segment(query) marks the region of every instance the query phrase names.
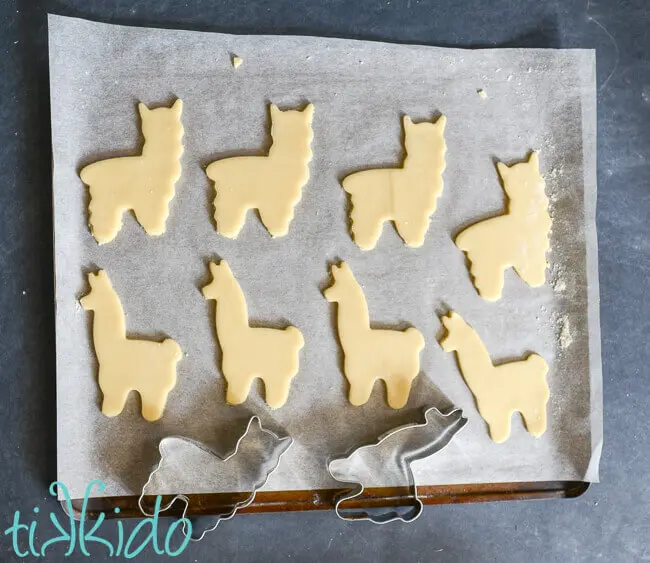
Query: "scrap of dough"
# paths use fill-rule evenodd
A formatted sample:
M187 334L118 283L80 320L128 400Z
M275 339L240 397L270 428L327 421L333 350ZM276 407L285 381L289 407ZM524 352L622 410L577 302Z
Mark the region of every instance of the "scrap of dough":
M525 422L527 430L535 437L541 436L546 430L547 425L546 406L549 399L549 389L546 377L549 368L545 360L537 354L531 354L524 360L505 363L495 366L477 333L464 320L458 313L452 311L440 319L448 332L440 342L443 349L448 352L455 351L463 377L475 397L479 413L488 425L491 438L495 443L501 443L508 439L511 429L511 417L514 412L520 412Z
M506 214L495 217L476 223L465 229L456 237L455 244L466 253L471 265L470 271L479 294L488 301L497 301L501 296L504 283L504 271L512 266L519 276L532 288L545 284L546 253L549 249L549 234L551 227L551 220L548 210L549 201L545 194L545 182L539 172L538 152L531 152L528 162L522 162L509 167L501 162L496 164L509 200Z
M201 290L205 298L217 300L216 315L216 330L222 353L222 370L227 383L227 403L234 405L244 403L249 393L253 380L258 377L263 380L265 386L266 402L272 408L278 408L284 405L288 396L291 381L299 369L299 351L304 347L304 340L301 332L292 325L282 330L267 328L254 328L249 326L246 302L242 291L226 261L222 260L218 265L212 261L209 265L213 280Z
M93 235L100 245L113 240L121 228L124 211L133 210L138 221L149 235L158 236L164 233L170 202L175 197L175 184L181 176L181 159L184 149L182 142L184 130L180 120L182 111L182 102L179 98L170 108L150 109L142 103L138 105L145 142L140 156L122 157L98 161L83 168L80 173L80 178L90 188L89 225Z
M365 404L368 400L377 379L383 379L386 385L389 406L395 409L403 408L408 399L413 379L419 374L420 368L419 357L424 345L423 335L413 326L403 331L370 329L369 314L365 296L348 265L343 261L339 266L331 265L331 271L334 283L323 292L328 301L338 303L338 334L345 358L344 363L344 373L350 384L349 401L356 406Z
M477 93L481 99L487 99L488 97L487 92L483 89L479 89L478 88Z
M443 190L442 174L446 165L445 157L446 147L444 136L446 118L443 114L435 123L425 122L414 124L408 116L403 117L406 154L402 168L383 169L371 169L351 174L342 180L343 189L351 195L352 204L351 217L351 232L356 243L363 251L374 248L381 234L384 222L392 220L400 236L408 247L420 247L424 242L431 216L436 209L437 201Z
M236 69L243 63L243 59L240 57L235 55L235 56L232 57L232 66Z
M216 196L214 202L217 231L228 238L236 238L245 223L246 214L249 209L258 209L262 222L274 238L286 235L294 215L294 208L301 199L302 189L309 179L309 163L312 158L311 143L313 138L312 123L314 105L308 104L303 111L291 110L281 111L276 105L270 104L272 145L267 156L242 156L223 159L211 163L206 170L208 177L214 181Z
M88 279L91 291L79 301L86 311L94 311L93 326L93 343L99 366L98 382L103 395L102 411L106 416L113 417L121 413L130 392L134 390L140 394L142 416L149 421L155 421L162 417L169 392L173 389L177 382L176 366L182 355L180 346L173 339L166 339L162 342L130 339L126 337L125 319L120 300L113 288L110 279L104 270L100 270L95 274L89 272Z

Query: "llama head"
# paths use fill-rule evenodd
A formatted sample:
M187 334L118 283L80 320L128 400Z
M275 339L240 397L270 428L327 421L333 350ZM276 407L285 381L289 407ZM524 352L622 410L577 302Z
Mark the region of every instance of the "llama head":
M85 310L94 310L109 297L113 297L115 294L110 279L104 270L100 270L96 273L88 273L88 280L90 287L90 292L80 299L80 303Z
M305 142L308 146L313 140L312 122L314 111L314 106L310 102L302 111L298 110L290 110L282 111L274 104L270 104L271 125L271 134L274 143L291 145L295 145L297 140L302 146Z
M349 266L344 261L339 265L331 265L331 273L334 281L332 285L323 292L326 299L330 302L336 302L340 301L342 294L347 293L347 289L351 286L358 289L358 285Z
M504 189L510 199L536 196L539 192L544 193L544 182L543 178L539 172L539 160L538 153L534 151L530 154L528 161L515 164L509 167L502 162L497 162L497 168L503 182ZM532 171L532 182L530 176Z
M209 267L213 280L208 284L202 288L202 292L205 298L217 300L225 291L231 287L234 277L227 261L222 260L217 264L211 261Z
M447 332L440 342L443 349L448 352L457 350L459 346L459 339L461 339L465 330L469 327L462 317L454 311L452 311L446 315L441 317L441 321Z
M442 114L435 123L426 121L418 123L414 123L409 116L404 115L403 119L403 123L405 135L405 147L406 153L410 156L415 156L419 155L427 158L431 158L431 144L443 139L446 122L446 117Z
M160 136L163 131L167 142L178 144L184 134L184 129L181 122L181 117L183 105L183 101L178 98L170 108L165 107L153 109L149 109L144 103L139 103L138 108L142 123L142 133L146 140L154 140L155 136ZM159 141L162 139L155 139Z

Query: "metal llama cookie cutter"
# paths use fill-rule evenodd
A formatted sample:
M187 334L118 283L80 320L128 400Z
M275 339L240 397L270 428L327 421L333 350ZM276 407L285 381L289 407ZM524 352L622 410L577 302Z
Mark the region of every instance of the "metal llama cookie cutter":
M462 416L462 409L456 408L445 415L433 406L424 410L425 423L412 423L397 427L380 436L376 442L355 448L348 455L329 460L328 470L332 478L351 487L336 498L335 509L336 515L343 520L350 521L366 520L376 524L384 524L395 521L411 522L419 517L423 509L423 503L418 497L417 488L411 467L412 462L428 457L442 450L465 425L468 420ZM376 481L377 475L389 476L387 486L408 486L412 493L414 504L407 512L400 513L397 507L381 508L371 513L363 509L345 509L340 506L344 502L358 497L365 491L365 483Z
M282 457L294 442L290 436L282 437L263 427L258 416L252 416L248 421L245 431L238 439L232 452L224 458L201 443L184 437L172 435L164 438L160 441L159 448L161 459L143 487L138 502L139 507L144 516L154 515L143 504L144 497L149 494L158 495L146 490L184 490L196 493L213 493L222 490L251 491L248 497L233 504L227 512L215 516L216 522L201 533L199 537L191 536L191 541L199 541L209 532L215 529L221 521L231 519L238 511L252 503L258 490L265 485L269 477L278 467ZM184 503L182 517L185 518L191 501L186 494L176 494L171 500L159 509L161 513L167 510L179 499ZM187 537L187 525L183 521L183 532Z

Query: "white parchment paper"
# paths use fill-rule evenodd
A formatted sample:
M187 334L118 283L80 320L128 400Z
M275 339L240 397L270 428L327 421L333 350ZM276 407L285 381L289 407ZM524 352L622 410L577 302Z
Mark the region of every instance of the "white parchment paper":
M331 487L325 461L406 422L421 420L420 406L458 404L470 422L443 452L415 465L418 484L439 484L567 479L597 480L602 437L602 395L595 226L595 68L593 51L524 49L462 50L307 37L245 36L115 26L50 15L49 23L55 218L58 477L80 498L91 479L103 479L108 495L137 494L157 460L156 446L161 437L179 433L225 453L231 450L250 413L258 413L269 428L284 428L296 442L266 486L274 490ZM212 218L214 191L203 170L212 159L237 154L263 154L269 143L269 102L288 108L308 102L315 104L312 174L287 237L273 240L252 212L236 241L217 235ZM164 237L150 238L129 214L115 242L99 247L87 228L88 193L77 174L82 165L109 156L139 154L142 142L136 104L169 105L177 96L183 100L184 147L183 168ZM338 179L363 167L400 165L402 156L401 115L427 120L441 113L447 115L445 188L422 249L407 249L389 224L374 251L360 252L348 234L347 199ZM553 217L548 285L530 289L511 271L507 273L503 300L490 304L479 297L469 278L463 254L453 244L451 235L470 223L503 210L504 200L494 162L522 160L532 148L539 150ZM140 415L135 393L120 416L110 419L102 415L90 329L92 316L81 309L77 298L87 291L86 272L106 268L123 303L130 336L177 339L185 354L163 420L148 424ZM207 260L227 258L246 295L253 325L298 326L307 340L286 407L268 410L256 385L245 406L227 406L214 327L214 303L205 301L198 289L208 280ZM365 291L375 326L416 326L426 337L419 377L415 380L407 408L396 412L386 406L383 385L378 384L364 407L350 406L335 331L335 309L320 294L329 283L329 263L347 260ZM444 353L436 341L442 331L438 317L453 307L479 332L494 360L519 358L534 350L550 363L549 427L543 438L532 438L515 415L510 440L494 445L452 355ZM231 54L244 58L241 68L232 69Z

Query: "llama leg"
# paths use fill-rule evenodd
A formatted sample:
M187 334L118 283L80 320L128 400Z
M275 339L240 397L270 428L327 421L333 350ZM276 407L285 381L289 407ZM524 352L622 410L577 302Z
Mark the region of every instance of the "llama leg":
M290 386L290 381L269 381L268 379L264 379L266 401L269 406L274 409L282 407L286 402L289 394Z
M271 205L267 204L259 207L259 211L262 222L273 237L278 237L285 236L288 232L290 223L294 216L293 206L279 205L271 201Z
M481 297L489 301L497 301L501 296L504 284L504 268L500 260L491 256L486 257L467 254L471 262L470 271L474 279L474 284Z
M147 421L153 422L161 418L163 414L169 391L167 390L153 390L145 392L143 391L140 392L142 405L141 409L142 415Z
M117 235L122 226L122 217L124 209L118 206L113 200L92 194L91 189L91 200L88 207L89 213L89 224L93 235L100 245L112 241Z
M368 376L364 373L362 374L357 374L352 377L347 377L350 382L349 401L353 406L360 406L364 404L368 401L376 379Z
M508 439L510 434L511 424L510 417L504 412L493 412L488 414L480 413L488 425L491 438L495 443L501 443Z
M118 415L123 411L128 395L130 391L127 389L113 389L109 390L103 391L102 413L110 418Z
M538 287L544 284L546 280L546 260L544 259L536 261L528 262L522 265L514 265L515 270L522 280L532 287Z
M167 200L159 196L155 198L153 196L144 202L137 208L133 208L138 221L147 233L152 236L159 236L165 232L166 225L166 221L169 215L169 204Z
M214 201L215 212L214 217L216 224L217 231L224 236L235 239L243 227L245 222L247 212L250 207L246 204L240 201L236 192L230 192L223 190L217 190L217 194Z
M351 219L351 231L353 235L355 243L363 250L369 250L374 248L382 232L384 219L379 214L379 210L373 203L365 199L361 200L357 197L353 196L352 201L353 207L350 215Z
M246 401L252 385L253 378L246 374L233 376L229 375L227 378L227 385L226 400L228 404L237 405Z
M546 416L546 405L539 405L540 408L535 409L521 413L525 423L527 431L533 436L538 437L542 435L546 430L547 425Z
M387 398L389 406L394 409L399 409L404 407L408 401L411 385L411 380L398 376L391 376L385 380L387 391Z
M395 226L399 234L407 246L412 247L419 247L423 245L430 221L429 216L420 214L406 219L403 218L395 219Z

